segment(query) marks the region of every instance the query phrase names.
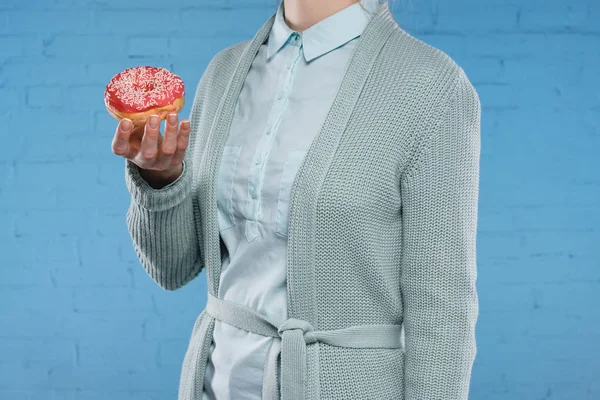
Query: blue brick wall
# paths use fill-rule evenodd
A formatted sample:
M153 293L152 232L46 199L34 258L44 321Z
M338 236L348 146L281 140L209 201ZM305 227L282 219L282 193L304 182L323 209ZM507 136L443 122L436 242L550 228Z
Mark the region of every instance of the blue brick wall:
M166 67L183 77L190 94L182 115L189 115L193 91L211 57L224 47L250 38L275 9L275 0L127 0L1 0L0 5L0 273L0 398L7 400L175 399L181 364L194 321L206 302L205 274L174 294L162 290L148 278L135 256L124 220L130 197L124 184L123 163L109 148L116 123L104 110L102 91L112 75L128 67L142 64ZM482 158L478 247L480 318L477 326L478 356L473 369L471 399L600 399L600 178L600 74L600 4L598 0L547 1L461 0L396 0L391 7L397 20L410 33L449 53L466 71L479 92L482 105Z

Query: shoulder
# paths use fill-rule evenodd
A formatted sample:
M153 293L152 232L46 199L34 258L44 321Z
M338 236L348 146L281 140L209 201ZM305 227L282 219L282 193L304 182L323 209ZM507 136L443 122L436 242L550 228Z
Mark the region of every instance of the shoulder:
M196 92L196 97L203 96L207 93L216 94L223 94L229 81L233 74L240 58L245 48L251 41L248 40L235 43L222 49L212 57L204 71L197 85Z
M449 100L451 96L457 93L473 97L479 102L477 91L463 68L448 54L442 50L412 35L397 25L394 31L382 50L382 62L387 63L386 68L394 69L411 81L420 94L428 98L428 101L441 105Z
M383 48L379 58L381 71L388 79L384 90L391 90L387 98L399 100L392 105L400 110L397 114L410 113L403 116L409 119L416 115L415 120L411 120L410 142L407 158L402 165L403 171L401 175L403 179L412 173L427 155L432 156L434 151L464 151L467 145L473 150L479 147L480 100L476 90L463 68L446 52L411 35L398 26ZM447 161L458 158L450 157Z
M235 43L224 48L214 55L207 67L207 72L212 73L218 72L219 74L224 73L232 74L246 47L251 43L251 39Z

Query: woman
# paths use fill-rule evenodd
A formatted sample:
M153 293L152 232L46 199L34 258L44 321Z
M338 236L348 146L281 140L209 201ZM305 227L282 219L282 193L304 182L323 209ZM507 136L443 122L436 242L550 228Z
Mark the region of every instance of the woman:
M165 290L178 290L206 269L209 293L207 305L196 320L182 368L179 399L467 399L472 366L476 353L475 326L478 315L475 255L480 145L480 105L478 95L463 71L447 54L407 34L393 19L387 3L376 0L284 0L251 40L238 43L219 52L210 62L197 87L190 118L178 124L176 115L169 116L162 139L159 122L152 117L145 127L132 129L127 120L118 124L112 151L126 158L126 184L133 198L126 219L138 257L149 275Z

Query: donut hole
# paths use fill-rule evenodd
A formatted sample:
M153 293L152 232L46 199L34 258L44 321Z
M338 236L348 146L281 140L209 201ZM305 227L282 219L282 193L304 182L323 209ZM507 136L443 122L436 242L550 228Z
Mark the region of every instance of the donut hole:
M154 90L155 88L155 83L151 81L147 81L145 82L141 82L135 85L136 87L134 88L138 91L146 92L150 92Z

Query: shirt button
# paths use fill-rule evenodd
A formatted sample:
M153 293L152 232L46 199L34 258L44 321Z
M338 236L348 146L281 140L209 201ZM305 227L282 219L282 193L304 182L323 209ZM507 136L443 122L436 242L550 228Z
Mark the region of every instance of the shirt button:
M291 65L287 65L286 68L289 69L291 68Z
M270 129L266 131L266 135L268 135L272 132L271 131Z
M261 158L259 157L258 156L255 160L255 164L258 165L261 163Z

